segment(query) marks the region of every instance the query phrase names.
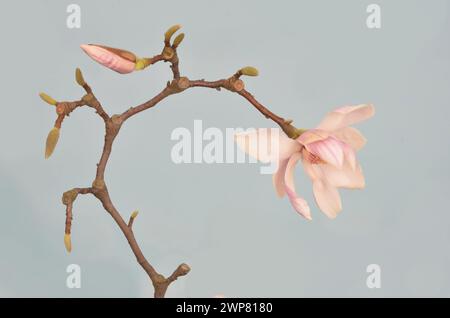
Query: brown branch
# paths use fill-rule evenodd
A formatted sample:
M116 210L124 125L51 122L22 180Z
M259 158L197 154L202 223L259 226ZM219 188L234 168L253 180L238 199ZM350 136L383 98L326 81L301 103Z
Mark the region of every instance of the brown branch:
M83 194L92 193L92 188L75 188L65 192L62 197L62 202L66 207L66 211L65 232L64 241L67 251L71 252L72 247L71 242L71 230L73 215L72 211L73 207L73 203L76 199L79 194Z
M228 79L223 79L215 81L210 81L200 80L190 81L190 87L201 87L212 88L218 90L222 88L232 91L237 93L246 99L251 104L261 113L267 118L270 119L280 126L283 131L290 137L294 139L299 136L299 132L297 128L292 125L292 120L287 120L279 116L272 112L267 108L259 102L256 99L253 95L243 88L238 87L237 90L235 86L237 81L242 74L238 71L237 73ZM239 85L242 84L238 81Z
M155 270L153 266L147 260L142 252L131 228L131 226L128 226L120 214L113 205L106 187L101 189L93 188L93 193L100 201L105 209L112 217L119 227L126 238L132 251L134 254L138 263L148 275L154 287L154 297L159 298L164 297L166 291L169 285L178 277L186 275L191 269L185 264L181 264L173 274L167 278L166 278Z
M72 211L73 203L71 202L66 205L66 215L65 230L65 234L71 235Z
M86 92L82 99L77 101L58 103L43 93L42 97L46 102L56 106L58 117L54 126L60 129L63 119L77 108L83 106L87 106L95 109L97 114L102 118L105 124L105 136L103 150L97 166L96 176L90 188L75 188L64 193L62 200L66 207L65 238L66 246L70 252L71 247L70 238L72 222L72 214L73 203L76 199L78 194L93 194L102 204L105 210L109 213L120 229L127 240L132 251L138 263L148 275L154 287L154 297L164 297L166 291L170 284L178 278L189 273L190 267L182 262L168 278L157 272L145 257L135 237L132 228L137 212L133 212L127 224L112 202L105 181L105 172L114 141L120 131L123 123L131 117L143 111L153 107L167 97L193 87L202 87L215 89L219 91L223 89L236 93L243 97L262 114L276 123L292 138L297 138L298 130L291 125L292 121L283 118L275 114L255 99L255 97L247 91L241 77L243 75L257 76L257 70L253 68L241 69L228 78L215 81L191 80L180 75L179 62L177 51L178 46L184 38L184 34L179 34L171 46L170 39L180 26L174 26L166 32L163 51L151 58L140 59L140 67L144 68L159 61L169 62L173 75L172 81L167 83L166 87L159 93L151 99L137 106L132 107L119 115L109 116L95 96L90 86L86 83L80 70L76 70L76 81Z
M146 63L147 65L151 65L156 63L160 61L164 61L164 58L162 54L158 54L156 55L151 58L146 58Z
M148 101L140 105L133 107L130 108L126 111L120 115L120 116L124 122L126 120L130 117L140 112L150 108L154 106L166 97L170 95L168 87L166 87L158 94L154 97Z
M173 73L173 78L176 79L180 78L179 61L176 51L174 57L170 60L172 73Z

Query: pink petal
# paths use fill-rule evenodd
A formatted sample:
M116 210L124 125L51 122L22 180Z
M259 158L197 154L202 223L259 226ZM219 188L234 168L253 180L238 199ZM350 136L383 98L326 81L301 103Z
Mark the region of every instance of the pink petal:
M356 161L356 157L355 150L348 145L344 143L343 142L344 148L344 154L345 162L346 160L349 164L352 170L355 170L357 162Z
M352 125L363 121L368 119L374 115L375 111L373 104L362 104L355 106L347 106L337 109L336 111L341 113L345 115L342 123L343 127Z
M327 131L316 129L311 129L304 132L296 139L296 140L302 144L302 145L306 145L317 141L323 140L329 137L329 133Z
M335 218L342 209L342 205L340 196L338 190L330 184L325 180L316 180L313 184L313 190L315 199L317 204L322 211L330 218Z
M273 184L275 188L276 192L279 197L283 197L285 194L285 185L284 181L286 168L288 161L287 159L286 159L279 162L277 171L273 174Z
M356 129L352 127L345 127L340 129L332 132L333 136L351 146L356 151L361 149L366 144L366 140L364 136Z
M346 162L341 170L331 165L326 164L324 165L317 165L321 170L323 178L329 182L332 186L341 188L356 189L361 189L365 187L365 181L361 166L357 164L355 169L352 168L348 162Z
M317 156L326 162L334 165L338 167L342 166L344 159L344 150L345 144L333 137L329 137L324 140L318 141L308 144L305 146L308 151Z
M300 160L302 156L300 152L297 152L290 157L287 163L287 165L285 171L284 181L285 185L293 191L295 192L294 176L295 166L298 160Z
M313 183L315 180L319 180L323 178L323 174L318 164L312 164L307 160L303 159L302 162L304 170L311 180Z
M347 106L341 107L327 114L323 121L316 127L319 129L329 131L334 131L354 124L366 120L374 115L374 109L373 105L369 104L362 104L355 106Z
M285 171L285 178L284 183L285 187L285 191L292 205L296 211L307 219L311 220L311 216L310 209L306 201L302 198L297 195L295 190L294 177L294 172L297 161L301 159L301 153L297 152L291 156L287 163Z
M290 201L291 204L298 213L304 217L309 220L312 220L310 208L307 202L307 201L302 198L297 196L295 192L292 191L288 188L286 188L286 192Z
M298 152L301 148L300 144L286 135L281 129L275 128L261 128L259 129L235 134L235 140L238 146L245 152L251 156L263 162L277 162L289 158L293 153Z
M88 55L93 59L99 63L117 72L122 74L134 72L135 68L135 63L132 62L123 58L118 55L111 52L101 47L93 45L81 45L81 47L86 53Z
M304 170L309 177L313 183L318 180L324 180L334 187L339 187L351 189L361 189L365 187L365 180L362 171L361 167L357 162L354 170L346 159L342 168L338 168L332 165L328 164L312 164L306 160L303 160L303 166Z
M333 112L329 112L316 128L321 130L330 131L330 132L339 129L343 116L342 114L338 112L332 111Z

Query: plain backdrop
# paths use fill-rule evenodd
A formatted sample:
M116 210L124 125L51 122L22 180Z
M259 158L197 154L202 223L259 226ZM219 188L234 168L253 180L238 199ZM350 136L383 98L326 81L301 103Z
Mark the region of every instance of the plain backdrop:
M446 0L424 1L238 1L20 1L2 1L0 13L1 55L0 188L0 296L77 297L150 297L153 290L143 270L138 266L120 230L92 196L80 196L75 203L72 233L73 252L67 255L63 243L65 213L60 194L73 187L91 185L103 143L103 124L90 108L79 109L64 122L58 147L49 161L44 159L44 141L55 120L54 110L40 100L37 93L44 91L59 100L77 100L84 93L74 82L74 69L79 66L110 115L146 101L160 91L172 75L167 65L161 62L145 71L126 75L117 74L89 59L78 47L83 43L97 43L131 50L144 57L160 53L164 31L173 24L182 23L186 37L179 50L181 72L191 78L219 79L230 75L242 66L253 65L260 69L260 77L245 79L247 88L264 104L279 115L293 119L297 127L314 127L325 113L338 106L363 103L375 103L376 116L359 126L369 142L359 154L368 185L364 191L342 191L344 210L335 220L330 220L315 206L310 183L300 167L296 171L297 189L312 205L313 221L308 222L293 211L287 199L276 198L270 175L261 175L257 164L174 164L169 156L174 143L169 136L176 127L193 128L194 119L202 119L204 127L275 127L244 100L233 93L197 88L166 99L156 107L128 120L117 138L105 177L114 203L126 219L135 208L140 211L133 230L150 262L163 274L169 274L183 261L192 267L191 273L173 284L166 295L174 297L210 297L223 293L226 297L399 296L450 296L449 252L450 232L449 152L450 78L450 4ZM381 5L382 29L368 29L366 8L371 2ZM71 264L81 265L81 289L66 288L66 267ZM81 29L68 29L66 8L71 2L81 6ZM381 289L369 289L366 285L368 264L381 266Z

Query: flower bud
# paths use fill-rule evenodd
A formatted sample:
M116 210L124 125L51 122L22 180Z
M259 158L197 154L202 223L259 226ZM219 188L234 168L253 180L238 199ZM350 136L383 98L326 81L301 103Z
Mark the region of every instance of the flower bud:
M182 26L177 24L169 28L165 33L165 42L168 44L173 34L181 28L181 27Z
M137 216L139 212L137 209L136 211L132 212L131 217L133 219L135 219Z
M133 72L135 69L136 56L132 53L124 50L98 45L81 45L81 47L85 52L88 55L97 62L119 73L124 74Z
M81 70L78 67L76 70L76 81L80 86L84 86L86 83L82 74Z
M60 132L59 128L55 127L49 132L46 142L45 157L47 160L52 154L55 148L59 138Z
M46 94L42 92L39 95L42 100L51 105L54 105L54 107L57 103L57 101L53 99L53 98Z
M71 235L66 233L64 236L64 241L65 247L67 251L68 252L70 253L72 249L71 239Z
M242 75L251 76L258 76L259 74L258 70L255 68L251 66L248 66L241 69L240 68L240 72Z
M175 47L176 49L183 40L185 35L186 34L182 33L178 35L177 36L174 40L173 45L174 49Z

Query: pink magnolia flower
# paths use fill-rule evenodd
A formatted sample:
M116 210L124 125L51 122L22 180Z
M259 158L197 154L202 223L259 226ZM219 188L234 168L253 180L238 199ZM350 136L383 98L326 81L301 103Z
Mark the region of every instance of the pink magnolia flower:
M264 162L275 162L279 165L273 176L273 181L277 194L281 197L286 194L295 210L307 219L311 219L310 207L306 201L296 193L294 182L294 169L297 162L301 160L304 170L312 181L315 200L320 209L330 218L335 218L342 209L342 202L337 188L361 189L365 187L365 182L361 167L356 158L356 152L363 147L366 141L361 132L349 126L370 118L374 113L374 106L364 104L362 105L341 107L329 113L315 129L306 130L295 140L290 138L279 129L277 134L267 133L267 129L261 129L251 132L236 134L235 139L240 148L250 155ZM277 144L266 155L260 152L257 146L263 143Z
M119 73L124 74L134 72L137 59L137 57L132 53L124 50L112 48L104 46L96 45L88 44L90 45L83 44L81 47L87 55L99 63Z

